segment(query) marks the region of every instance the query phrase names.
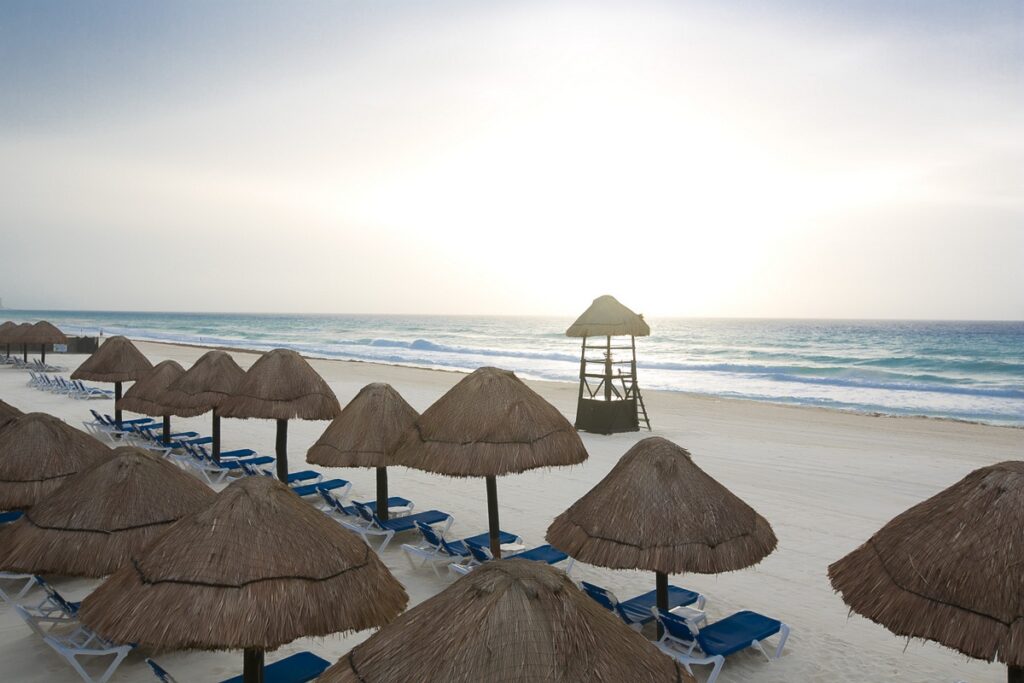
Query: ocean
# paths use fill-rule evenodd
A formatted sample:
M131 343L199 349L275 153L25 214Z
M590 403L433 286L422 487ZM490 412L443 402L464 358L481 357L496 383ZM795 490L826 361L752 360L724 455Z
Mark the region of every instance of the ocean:
M640 389L658 389L891 415L919 415L1024 426L1024 322L887 321L649 318L653 335L636 340ZM563 336L573 318L541 317L252 314L6 310L0 317L20 322L48 319L70 335L122 334L137 339L264 350L283 346L310 356L467 371L487 364L509 369L526 378L577 382L580 340Z

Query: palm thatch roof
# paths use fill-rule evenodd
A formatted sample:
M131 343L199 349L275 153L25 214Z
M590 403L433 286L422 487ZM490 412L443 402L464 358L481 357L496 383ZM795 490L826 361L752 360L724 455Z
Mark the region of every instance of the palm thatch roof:
M301 636L316 636L380 626L397 616L408 602L405 590L366 543L294 494L287 486L268 477L244 477L228 486L209 506L178 522L149 546L143 555L111 576L85 600L79 614L83 623L114 642L136 642L145 647L161 649L274 649Z
M9 320L0 324L0 343L9 343L9 336L14 329L17 328L17 324Z
M72 576L102 577L110 574L140 555L145 547L179 519L211 503L216 495L197 479L156 455L131 447L121 447L112 451L111 457L70 477L51 495L34 505L22 518L0 530L0 570L24 573L49 573Z
M895 517L861 546L829 567L831 584L853 610L900 636L929 639L977 659L996 660L1012 666L1024 666L1024 567L1020 560L1024 539L1024 461L1008 461L975 470L955 484Z
M15 419L25 414L22 411L15 407L1 400L0 401L0 429L2 429L9 423Z
M183 375L172 382L160 396L157 402L169 409L169 414L184 417L196 416L216 408L229 396L236 391L245 375L245 371L241 369L230 354L220 350L211 350L204 354Z
M384 383L373 383L364 387L346 406L318 440L308 451L307 462L332 467L385 467L395 464L392 457L405 434L414 424L419 415L392 386Z
M395 463L439 474L468 477L498 476L536 468L579 464L587 458L587 453L577 432L564 416L511 372L485 366L463 378L424 412L407 433L394 456Z
M30 338L34 326L28 322L19 324L10 330L5 341L12 343L21 344L36 343Z
M634 312L609 295L603 295L594 300L591 305L566 331L566 336L573 337L593 337L622 335L645 336L650 335L650 327L644 320L642 315Z
M184 375L185 371L180 364L172 360L166 360L159 363L134 383L117 403L117 409L153 416L163 416L171 413L170 408L161 402L162 397L170 384Z
M518 560L496 560L480 567L407 612L349 652L318 679L318 683L447 683L451 681L501 681L507 683L543 681L585 682L589 681L663 683L693 682L680 665L580 591L565 574L545 564Z
M57 489L66 478L110 456L111 450L91 436L69 426L59 419L43 413L29 413L10 422L0 432L0 509L6 510L30 507Z
M72 373L71 378L103 382L121 382L138 380L152 369L152 363L124 336L115 336L109 338Z
M756 564L775 549L777 540L769 523L748 505L697 466L685 449L661 437L650 437L640 441L627 452L603 480L553 521L546 534L548 542L580 561L609 568L640 569L665 573L717 573L741 569Z
M235 392L222 402L218 412L225 417L244 418L330 420L337 416L341 409L336 396L320 375L296 352L284 349L276 349L262 355L249 369Z
M30 330L25 332L24 337L29 343L38 344L66 344L68 340L67 336L59 329L55 326L47 321L40 321L32 325Z

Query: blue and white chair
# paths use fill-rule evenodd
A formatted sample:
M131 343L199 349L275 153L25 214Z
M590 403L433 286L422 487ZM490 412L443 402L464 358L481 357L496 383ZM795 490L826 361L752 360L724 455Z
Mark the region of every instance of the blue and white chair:
M124 659L133 650L133 645L117 645L105 640L84 626L74 621L69 629L45 628L46 621L32 614L21 605L15 605L15 609L19 615L33 631L43 639L45 643L66 660L86 683L106 683ZM114 657L103 671L97 675L89 673L80 659L103 658Z
M565 569L566 575L570 574L575 562L565 553L547 544L521 551L506 555L502 554L502 559L516 559L542 562L552 565L568 560ZM457 563L449 564L449 571L456 575L465 575L474 568L494 559L487 545L470 541L465 544L470 553L473 561L465 564ZM489 536L484 535L484 543L489 543Z
M330 666L330 662L308 651L303 651L264 666L263 683L306 683L317 678ZM159 681L163 683L180 683L152 659L147 657L146 661ZM243 683L243 676L235 676L220 683Z
M662 627L663 635L657 644L663 651L677 659L692 674L691 665L713 665L706 683L715 683L727 657L748 648L758 649L770 662L780 657L790 632L789 626L778 620L747 610L738 612L718 621L701 627L682 616L654 608L652 613ZM762 642L777 635L779 639L773 655L765 651Z
M403 544L401 547L411 565L415 568L414 558L420 558L420 568L429 562L435 574L440 578L437 562L459 564L472 559L471 544L483 545L489 542L489 533L484 533L458 540L448 541L430 526L420 522L414 523L422 536L420 544ZM499 537L502 543L521 543L522 539L518 536L509 532L501 531Z
M657 602L655 589L625 601L620 601L610 590L581 580L580 586L585 593L605 608L619 615L625 623L636 630L641 630L644 625L652 621L654 617L651 610L656 607ZM704 596L694 591L671 585L668 588L668 606L670 610L695 605L697 610L703 610L705 603Z
M447 532L454 520L450 514L437 510L431 510L386 520L382 520L371 507L365 504L354 502L354 506L365 524L358 525L350 523L346 520L338 520L344 525L359 534L366 543L372 547L369 536L382 536L383 540L376 552L384 552L392 539L396 534L409 532L417 529L416 522L430 525L443 524L442 534Z

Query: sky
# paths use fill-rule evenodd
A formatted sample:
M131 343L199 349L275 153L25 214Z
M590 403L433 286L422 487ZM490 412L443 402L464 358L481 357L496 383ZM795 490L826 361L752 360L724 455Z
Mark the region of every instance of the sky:
M25 0L0 4L0 296L8 308L273 312L575 315L604 292L649 315L851 318L1023 319L1024 299L1024 2L938 0L727 2L410 1L352 2L56 2Z

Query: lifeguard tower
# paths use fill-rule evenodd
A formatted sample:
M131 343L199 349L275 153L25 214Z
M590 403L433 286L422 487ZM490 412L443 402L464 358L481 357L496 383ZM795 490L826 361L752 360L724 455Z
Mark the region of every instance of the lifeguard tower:
M641 421L650 431L650 422L637 381L636 347L634 339L638 336L649 336L651 330L642 315L635 313L608 294L594 300L592 304L566 331L566 336L582 338L579 396L575 426L578 430L606 434L640 430Z

